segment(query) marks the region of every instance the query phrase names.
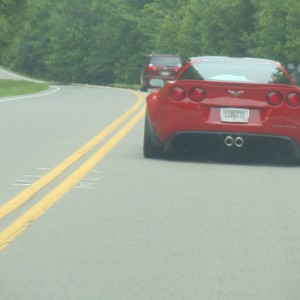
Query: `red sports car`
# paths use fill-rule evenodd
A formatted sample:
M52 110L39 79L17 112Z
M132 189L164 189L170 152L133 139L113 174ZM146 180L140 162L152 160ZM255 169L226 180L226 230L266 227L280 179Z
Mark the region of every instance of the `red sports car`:
M145 119L144 144L144 156L150 158L159 157L168 152L192 152L203 154L228 155L240 157L266 156L279 157L287 160L300 158L300 89L295 83L288 72L280 63L271 60L254 58L206 57L191 57L181 68L175 81L163 82L155 79L151 84L161 87L147 96L147 111Z

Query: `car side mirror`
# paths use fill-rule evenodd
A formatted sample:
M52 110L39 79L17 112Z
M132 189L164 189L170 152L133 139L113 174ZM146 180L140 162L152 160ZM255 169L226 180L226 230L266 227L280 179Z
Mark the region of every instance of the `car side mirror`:
M156 87L159 88L164 86L164 80L160 79L152 79L150 80L150 84L152 87Z

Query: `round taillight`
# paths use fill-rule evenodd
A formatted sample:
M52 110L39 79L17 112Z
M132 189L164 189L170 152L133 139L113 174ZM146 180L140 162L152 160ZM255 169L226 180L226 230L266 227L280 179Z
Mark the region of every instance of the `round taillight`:
M273 91L268 93L266 99L269 104L273 106L277 106L280 105L283 99L282 94L276 91Z
M184 99L186 95L185 90L182 88L178 86L174 86L176 87L172 87L169 94L170 98L175 101L180 101Z
M288 93L286 100L289 106L294 107L296 107L300 105L300 94L296 93L290 93L289 95Z
M189 92L189 97L192 101L196 102L200 102L205 98L205 94L206 94L204 90L202 88L196 87L197 88L192 88Z

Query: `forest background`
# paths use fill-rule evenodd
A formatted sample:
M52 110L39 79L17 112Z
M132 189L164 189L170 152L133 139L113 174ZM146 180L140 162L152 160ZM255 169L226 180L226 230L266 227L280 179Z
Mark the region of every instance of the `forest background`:
M65 83L85 83L105 85L117 83L133 84L138 83L141 69L148 54L154 51L160 53L178 53L184 60L191 56L208 55L220 55L242 57L257 57L277 60L285 64L300 64L300 0L141 0L0 0L0 65L37 78Z

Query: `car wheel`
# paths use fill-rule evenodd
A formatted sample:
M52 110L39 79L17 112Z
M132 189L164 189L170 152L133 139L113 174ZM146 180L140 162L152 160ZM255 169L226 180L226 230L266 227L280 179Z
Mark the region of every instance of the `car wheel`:
M147 112L145 119L144 136L144 140L143 151L144 157L149 158L161 158L163 157L165 152L163 150L161 147L153 145L153 139L155 134L149 118L148 114Z
M147 92L147 87L143 86L141 86L140 90L143 92Z

